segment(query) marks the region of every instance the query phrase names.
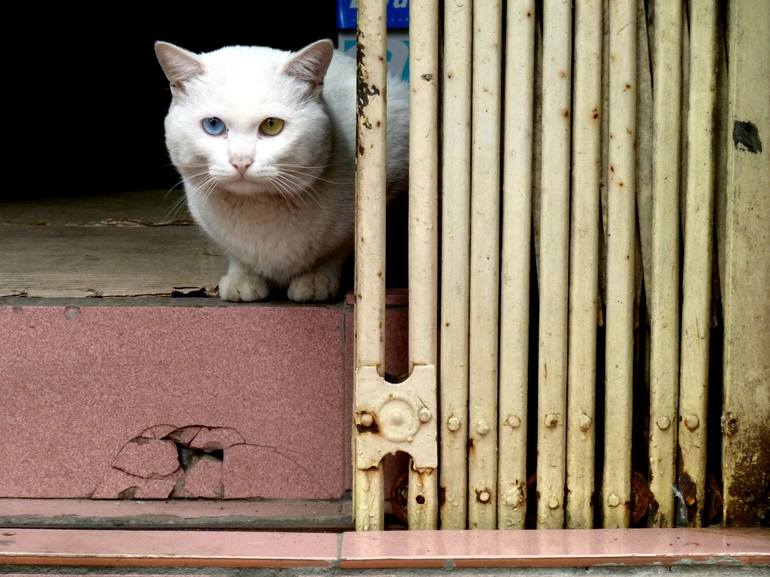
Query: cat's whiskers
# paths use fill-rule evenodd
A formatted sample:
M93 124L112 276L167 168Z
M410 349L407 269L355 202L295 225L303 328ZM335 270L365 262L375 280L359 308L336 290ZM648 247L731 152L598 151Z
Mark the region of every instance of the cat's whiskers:
M307 177L324 182L332 184L347 185L352 184L352 181L338 181L326 179L311 173L305 172L297 169L291 168L282 168L284 173Z
M320 209L325 210L327 208L325 204L321 202L321 197L317 190L310 185L301 182L299 177L288 172L282 172L278 174L282 179L288 182L292 187L297 189L294 193L296 196L304 200L306 196L313 200Z

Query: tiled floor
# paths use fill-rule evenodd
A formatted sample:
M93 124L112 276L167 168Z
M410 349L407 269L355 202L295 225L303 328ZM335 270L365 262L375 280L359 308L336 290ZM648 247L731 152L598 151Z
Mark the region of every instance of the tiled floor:
M58 530L0 529L0 565L51 566L289 568L312 567L345 570L441 568L518 568L529 567L574 568L598 566L723 566L735 568L747 565L770 565L770 530L726 530L716 529L544 531L442 531L371 533L299 533L183 531Z

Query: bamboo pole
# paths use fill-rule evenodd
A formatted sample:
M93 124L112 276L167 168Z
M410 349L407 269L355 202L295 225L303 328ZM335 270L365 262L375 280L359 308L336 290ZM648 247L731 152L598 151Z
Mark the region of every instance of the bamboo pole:
M572 16L571 3L567 0L544 1L543 30L542 155L540 233L540 307L539 330L538 395L537 528L562 528L564 523L564 499L566 447L566 408L569 239L569 197Z
M649 441L650 487L658 506L653 512L650 524L657 527L671 527L674 519L673 485L675 481L679 348L679 187L681 108L682 0L657 3L655 8L653 124L653 204L652 227L652 278L649 286L650 296L651 330L650 434Z
M596 334L598 307L599 194L601 159L601 114L602 0L578 0L575 5L575 57L573 115L572 200L569 337L567 448L567 481L566 524L568 528L593 528L594 465L595 457L595 426Z
M384 281L385 245L386 185L386 52L385 3L377 0L363 0L359 2L358 25L358 82L356 200L356 287L355 328L356 390L358 396L359 371L367 367L376 367L382 376L384 365L384 338L385 286ZM379 530L384 528L384 493L383 468L381 464L374 468L363 470L356 468L354 479L354 510L357 530Z
M410 121L409 238L409 351L410 365L437 365L437 327L438 175L438 0L422 0L410 5ZM410 499L408 506L409 529L432 529L436 527L438 516L438 502L436 498L436 472L432 470L419 470L411 466L409 472ZM437 392L434 386L430 405L435 405Z
M631 444L633 361L633 329L635 230L635 165L636 63L636 27L630 24L636 20L635 0L609 0L609 117L608 234L605 380L605 433L603 487L603 522L605 527L627 527L629 523L631 476Z
M679 408L679 445L681 449L681 470L678 484L683 493L694 490L694 494L685 494L685 500L695 499L692 518L696 526L701 526L705 499L706 471L708 382L711 306L715 156L714 141L716 93L716 18L717 7L715 0L692 0L690 18L691 25L690 80L688 128L688 150L687 205L685 231L681 348L681 366Z
M734 0L730 6L729 51L729 134L724 137L729 138L725 248L726 256L724 307L724 387L722 423L723 443L722 457L724 481L724 523L729 526L766 525L770 516L770 452L767 448L770 434L770 300L767 293L770 280L770 165L768 157L770 126L770 38L770 11L765 0Z
M443 96L442 230L440 383L441 419L441 456L440 483L444 491L444 501L441 507L441 526L445 529L465 529L467 519L468 360L470 213L470 162L472 6L468 3L444 2Z
M499 269L500 135L501 52L502 5L500 0L474 2L472 134L470 319L469 454L469 527L494 529L496 525L497 479L497 433Z
M535 0L509 0L507 7L504 123L502 262L501 277L499 422L498 528L524 528L526 515L527 479L527 431L526 422L528 382L529 313L532 185L534 90Z

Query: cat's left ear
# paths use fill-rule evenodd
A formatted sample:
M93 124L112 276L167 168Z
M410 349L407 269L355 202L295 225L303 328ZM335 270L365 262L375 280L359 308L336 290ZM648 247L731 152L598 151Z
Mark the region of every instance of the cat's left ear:
M326 39L311 44L292 56L290 60L284 65L282 72L287 75L294 77L309 84L314 94L319 93L325 76L332 59L334 50L334 46L331 40Z

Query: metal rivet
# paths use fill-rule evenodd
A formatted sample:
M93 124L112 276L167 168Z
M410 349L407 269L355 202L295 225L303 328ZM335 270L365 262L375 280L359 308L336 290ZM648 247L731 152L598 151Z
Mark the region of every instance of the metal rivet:
M584 413L579 416L578 423L579 429L584 432L588 431L592 424L592 418Z
M610 494L608 498L608 503L610 507L616 507L620 504L620 500L618 496L614 494Z
M544 422L545 422L545 426L549 428L555 428L558 423L558 417L554 414L546 414Z
M515 429L519 428L521 425L521 418L515 415L511 415L506 418L505 423L506 424L512 428Z
M485 435L489 433L490 431L490 427L488 423L484 420L481 420L477 422L476 431L481 435Z
M504 500L504 504L515 509L521 504L521 497L515 491L511 491L505 496Z
M670 419L666 416L661 416L663 417L658 418L656 422L659 429L663 430L667 430L670 427L671 423Z
M450 431L454 432L458 430L459 430L461 424L459 419L455 416L452 416L448 418L447 423L447 427Z
M551 498L548 502L548 507L551 509L557 509L559 506L559 502L557 498Z
M479 501L484 503L489 502L491 498L491 494L487 491L485 490L478 493L478 499Z
M365 427L370 427L374 424L374 420L371 414L367 413L363 413L360 417L360 424Z
M699 427L699 418L693 414L689 414L685 417L684 422L685 426L690 430L693 431Z
M418 417L421 423L426 423L430 421L432 417L432 414L430 410L425 407L423 407L419 409L418 413Z

